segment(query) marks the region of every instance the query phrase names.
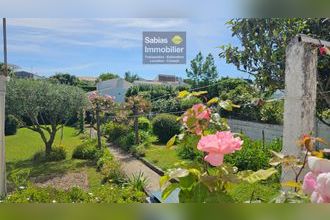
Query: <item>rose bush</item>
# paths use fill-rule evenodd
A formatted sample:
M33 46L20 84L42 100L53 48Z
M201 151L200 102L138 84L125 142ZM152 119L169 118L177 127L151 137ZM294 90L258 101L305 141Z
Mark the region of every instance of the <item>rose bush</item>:
M171 169L161 178L160 183L163 190L162 196L164 200L175 190L179 188L179 198L180 202L233 202L228 193L230 187L243 181L252 184L262 180L265 180L277 172L276 169L272 168L265 170L259 170L255 172L250 170L240 171L235 167L228 164L223 163L224 155L233 153L240 150L243 142L239 136L231 132L225 119L220 117L218 113L221 109L229 111L239 107L228 100L223 101L216 97L204 104L200 103L194 105L181 116L180 120L183 125L181 133L174 136L167 142L167 147L171 147L176 142L181 143L190 140L193 135L198 141L190 142L195 144L192 147L205 154L203 163L191 164L182 163L180 168ZM178 96L179 99L188 99L192 97L199 97L207 94L204 91L196 92L181 91ZM176 183L168 184L171 179L179 180Z

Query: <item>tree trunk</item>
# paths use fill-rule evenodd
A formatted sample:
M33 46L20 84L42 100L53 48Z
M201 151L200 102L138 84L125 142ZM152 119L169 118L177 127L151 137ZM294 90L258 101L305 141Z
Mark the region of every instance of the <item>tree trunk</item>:
M137 145L139 144L139 140L138 125L138 121L137 108L134 104L133 106L134 121L134 125L135 139L135 144Z
M50 137L48 141L47 140L45 144L46 148L46 155L49 155L50 154L52 150L52 146L55 139L57 128L56 130L56 126L52 126L52 130L50 134Z
M100 112L99 105L97 105L96 110L96 119L97 123L96 121L97 127L97 136L98 148L101 148L102 146L101 141L101 137L100 122Z

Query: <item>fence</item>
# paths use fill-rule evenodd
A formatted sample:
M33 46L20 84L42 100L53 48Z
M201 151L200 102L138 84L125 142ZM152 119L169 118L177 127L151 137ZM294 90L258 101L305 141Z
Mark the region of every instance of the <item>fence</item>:
M230 126L232 131L237 132L242 132L246 134L248 136L253 139L263 139L263 135L265 139L265 141L270 141L276 138L282 138L283 136L283 126L281 125L268 124L255 122L247 121L232 119L228 119L228 123ZM330 143L330 127L326 126L322 122L318 122L316 127L317 127L315 136L322 137Z

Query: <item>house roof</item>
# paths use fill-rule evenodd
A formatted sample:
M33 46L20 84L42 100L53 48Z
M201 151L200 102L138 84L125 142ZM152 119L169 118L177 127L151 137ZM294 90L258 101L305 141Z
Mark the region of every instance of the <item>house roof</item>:
M120 78L116 78L114 79L98 82L97 85L98 90L113 88L113 89L120 88L128 88L132 86L132 84L124 79Z
M97 77L91 77L81 76L76 77L80 80L88 81L95 82L97 79Z

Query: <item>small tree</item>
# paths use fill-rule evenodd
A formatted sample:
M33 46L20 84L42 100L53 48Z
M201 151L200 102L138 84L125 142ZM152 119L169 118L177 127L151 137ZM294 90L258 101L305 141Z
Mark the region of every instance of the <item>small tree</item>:
M92 105L90 106L96 118L96 127L97 133L98 147L101 148L101 113L108 112L114 107L114 98L110 96L101 96L96 92L91 92L88 98L89 98L90 103Z
M209 85L215 82L218 76L217 68L216 68L212 54L208 54L204 61L204 57L200 51L192 61L191 59L191 65L190 70L186 69L186 71L188 78L192 80L192 84L193 88Z
M125 80L132 83L135 81L140 79L140 77L136 74L134 74L129 71L127 72L125 72Z
M118 74L107 72L109 73L105 73L99 74L101 75L97 78L96 82L99 82L113 79L118 78L120 77L117 75Z
M128 98L127 99L126 105L126 109L131 110L133 114L134 118L134 122L135 140L135 144L137 144L139 143L138 124L138 115L148 111L150 109L151 105L149 101L145 99L141 96L137 95L138 96L132 96Z
M15 80L11 80L7 86L8 90L6 98L6 107L8 112L13 115L27 128L40 134L41 138L45 145L46 154L49 154L52 150L52 146L55 139L56 133L63 125L66 125L70 118L77 114L87 103L86 97L83 91L76 87L58 84L54 84L46 80L21 80L17 79Z
M76 76L72 75L71 75L68 73L56 73L55 75L50 77L51 80L60 84L72 85L74 86L78 85L79 81L79 80Z

